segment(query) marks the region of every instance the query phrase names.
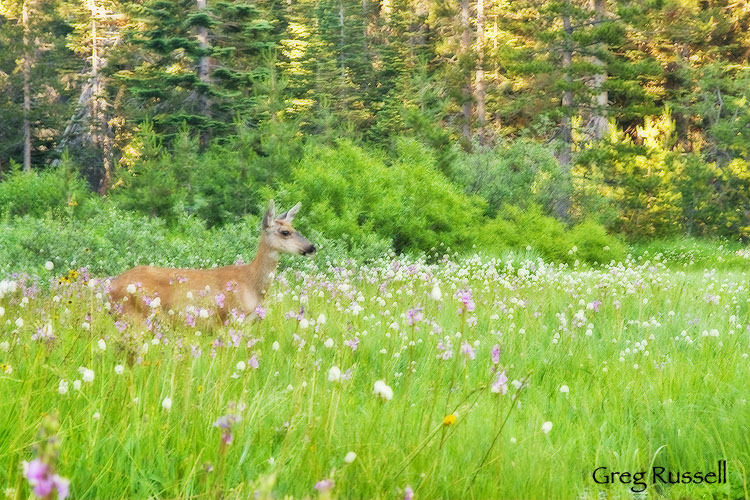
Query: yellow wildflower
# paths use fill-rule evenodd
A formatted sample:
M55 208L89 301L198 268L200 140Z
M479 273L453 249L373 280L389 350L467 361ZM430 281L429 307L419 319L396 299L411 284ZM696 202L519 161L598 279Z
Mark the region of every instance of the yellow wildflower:
M454 414L450 414L446 416L445 416L443 420L443 425L448 426L453 425L456 421L456 415Z

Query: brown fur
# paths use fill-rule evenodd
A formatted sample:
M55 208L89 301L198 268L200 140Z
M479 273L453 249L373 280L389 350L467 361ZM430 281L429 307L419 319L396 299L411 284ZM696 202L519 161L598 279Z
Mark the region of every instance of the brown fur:
M306 255L315 251L315 247L292 228L291 223L299 208L299 204L276 220L272 201L264 218L263 229L256 256L250 264L228 266L212 269L175 269L146 266L135 267L116 277L110 285L110 297L116 306L122 304L123 313L133 316L147 317L152 310L142 298L153 299L158 296L161 302L160 308L166 311L171 309L176 312L190 303L188 292L192 294L192 302L213 308L223 322L233 309L250 316L261 303L271 283L276 270L281 252ZM223 308L217 305L215 298L219 294L225 295ZM131 294L126 290L131 283L137 287L136 294ZM282 231L289 231L291 235L283 236Z

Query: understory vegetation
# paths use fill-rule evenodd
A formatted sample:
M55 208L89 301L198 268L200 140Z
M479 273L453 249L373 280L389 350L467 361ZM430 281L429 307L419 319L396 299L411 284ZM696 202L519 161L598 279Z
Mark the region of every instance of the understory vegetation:
M259 157L253 149L243 149L250 131L240 129L239 139L201 150L195 137L183 129L174 150L167 150L147 127L133 156L106 198L90 192L70 157L64 157L59 166L40 172L11 171L0 184L1 266L14 271L32 268L50 259L60 265L84 265L96 273L115 274L136 263L161 263L165 265L206 266L231 263L254 249L261 211L272 197L283 207L302 201L303 209L297 228L320 244L329 256L371 260L389 249L414 254L531 252L553 262L602 264L625 259L629 246L643 247L648 241L700 236L723 238L728 248L738 248L745 230L742 197L750 191L742 183L748 169L739 166L697 191L697 185L674 173L677 166L689 172L699 167L690 159L671 158L656 145L657 162L637 155L627 160L631 166L645 160L659 182L630 188L628 182L642 183L643 171L631 174L618 170L624 159L592 160L607 151L589 151L590 172L599 172L599 181L588 175L563 176L552 153L537 143L520 141L502 147L470 153L456 150L449 158L414 138L400 138L387 150L340 139L329 144L310 141L291 154L289 149ZM560 203L567 203L569 216L563 220L556 215ZM605 180L607 174L618 183Z

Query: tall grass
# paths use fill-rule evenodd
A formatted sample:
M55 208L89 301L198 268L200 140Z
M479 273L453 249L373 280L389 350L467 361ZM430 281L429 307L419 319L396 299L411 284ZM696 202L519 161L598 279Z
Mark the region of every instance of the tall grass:
M656 498L743 498L750 453L748 390L748 285L745 271L673 271L664 262L645 260L592 269L575 269L541 262L474 258L430 264L390 256L365 266L350 264L309 265L281 272L266 301L265 318L217 327L212 317L189 327L183 310L173 316L157 309L154 328L116 323L109 313L104 283L83 283L88 276L42 271L37 283L17 277L24 285L0 298L0 361L11 367L0 371L0 477L11 499L29 497L20 462L31 460L38 427L45 414L59 414L61 444L57 472L71 480L71 498L305 498L403 498L408 485L418 498L536 499L633 498L632 484L594 484L592 470L603 465L614 471L645 471L653 464L681 471L709 471L720 458L729 461L729 485L650 485L648 493ZM228 415L240 417L230 428L232 443L227 444L217 418ZM78 367L94 370L95 378L75 390L73 381L83 379ZM379 379L394 390L390 401L373 392ZM317 493L314 487L322 479L334 479L333 490ZM507 395L497 381L501 370L509 376ZM329 370L335 366L343 373L338 381L329 381ZM475 309L456 292L470 290ZM492 357L493 346L503 349L496 365ZM58 391L62 379L70 384L66 395ZM350 464L343 459L350 450L357 454ZM48 293L38 283L50 281Z

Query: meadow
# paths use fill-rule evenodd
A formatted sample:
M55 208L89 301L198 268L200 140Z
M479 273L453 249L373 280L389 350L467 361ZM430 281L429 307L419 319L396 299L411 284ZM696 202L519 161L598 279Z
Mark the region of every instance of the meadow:
M203 307L169 313L156 306L146 325L112 316L104 279L90 276L86 269L39 268L32 274L8 274L0 284L0 481L6 499L28 499L34 487L26 478L35 459L47 463L46 476L57 475L48 499L67 489L74 499L157 498L324 498L445 499L748 498L745 469L750 463L748 387L750 332L748 276L744 266L713 269L690 263L691 256L646 253L602 266L551 264L531 255L413 258L388 254L367 264L351 261L307 260L281 270L256 320L234 314L225 326L216 323L209 294ZM728 460L727 484L650 484L645 492L633 484L596 484L591 477L596 467L635 472L658 466L674 471L712 471L718 460Z

